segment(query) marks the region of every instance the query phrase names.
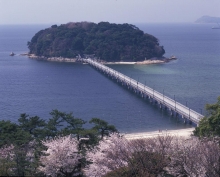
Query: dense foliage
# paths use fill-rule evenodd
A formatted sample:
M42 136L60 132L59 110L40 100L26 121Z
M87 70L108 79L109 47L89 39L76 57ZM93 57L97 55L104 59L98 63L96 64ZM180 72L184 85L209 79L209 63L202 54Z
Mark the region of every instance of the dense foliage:
M220 151L219 144L212 140L201 140L197 138L187 138L173 137L168 135L160 136L153 138L133 140L128 141L123 137L113 133L111 136L102 140L97 147L87 153L87 159L93 163L84 169L86 176L93 177L165 177L184 177L188 176L209 177L216 177L220 175Z
M192 176L211 177L220 176L220 141L219 137L202 138L202 136L214 136L219 134L220 96L216 104L207 105L207 110L209 111L209 115L195 131L201 136L200 138L194 137L189 138L177 137L173 137L166 134L153 138L134 140L128 140L117 132L116 128L105 121L98 118L93 118L88 122L94 125L89 128L85 128L86 121L79 118L75 118L71 113L67 113L54 110L50 113L51 118L47 121L36 116L32 117L26 114L21 114L17 124L9 121L0 120L0 176L49 176L53 177L57 176L76 177L150 177L162 176L160 177Z
M48 176L81 176L81 159L83 158L82 154L79 153L79 143L76 138L72 138L69 134L69 136L61 137L45 141L43 141L43 143L47 148L47 150L43 151L44 153L49 155L43 156L41 156L40 161L43 164L38 169Z
M28 46L31 54L36 54L37 56L54 57L63 57L74 58L79 55L88 54L95 54L96 57L107 61L138 61L155 57L162 57L165 52L163 46L159 46L158 39L153 36L149 34L146 34L135 26L130 24L111 24L107 22L101 22L97 24L93 23L85 22L79 23L71 23L60 25L61 26L54 25L49 28L40 31L34 35L30 42L28 42Z
M57 110L53 110L50 114L51 118L47 121L37 116L32 117L26 114L21 114L17 124L9 121L0 120L0 176L42 176L44 174L55 176L58 174L66 175L75 175L76 173L80 175L80 170L86 164L86 160L84 157L86 149L90 149L97 145L101 139L113 132L117 132L117 129L113 125L109 125L106 121L96 118L91 119L90 123L93 124L90 128L85 128L86 121L79 118L76 118L70 113L61 112Z
M206 116L200 121L199 126L195 128L194 134L197 136L203 137L205 136L207 137L220 136L220 97L218 97L218 99L217 103L213 104L207 104L206 107L207 112L207 116Z

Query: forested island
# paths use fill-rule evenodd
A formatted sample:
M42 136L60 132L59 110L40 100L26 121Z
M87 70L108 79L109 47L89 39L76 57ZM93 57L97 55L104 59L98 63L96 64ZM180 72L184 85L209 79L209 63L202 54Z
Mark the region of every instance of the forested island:
M75 22L77 23L70 22L72 23L63 24L59 26L53 25L49 28L41 30L34 35L30 42L28 42L29 54L33 54L37 56L51 57L55 57L76 58L76 56L94 55L96 57L106 61L141 61L155 57L159 58L163 57L165 52L164 47L159 45L158 39L152 35L147 34L142 31L137 27L131 24L114 24L107 22L101 22L97 24L90 22Z

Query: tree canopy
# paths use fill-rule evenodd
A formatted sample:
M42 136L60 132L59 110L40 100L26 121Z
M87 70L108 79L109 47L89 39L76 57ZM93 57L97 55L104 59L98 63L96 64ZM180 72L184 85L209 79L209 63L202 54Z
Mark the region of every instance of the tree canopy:
M85 128L86 121L79 118L76 118L70 113L61 112L57 110L53 110L50 114L51 118L47 121L37 116L32 117L26 114L21 114L17 124L10 121L0 121L0 176L7 176L11 175L20 176L42 176L42 172L47 173L49 167L49 170L52 164L55 169L61 170L59 171L65 176L69 175L74 176L73 173L80 173L76 170L80 170L86 163L86 159L82 156L80 154L85 154L86 149L90 149L97 145L104 136L109 136L108 132L117 132L117 129L113 126L102 120L97 118L100 122L94 122L92 118L90 123L96 124L90 128ZM58 166L55 167L51 161L47 164L48 159L58 158L60 153L63 159L59 159L63 162L59 164L57 160L53 162ZM45 168L41 168L41 172L36 171L43 161ZM97 126L102 123L105 125L100 125L104 132L102 135L99 128L97 130ZM68 167L74 164L78 168L76 169ZM47 157L48 150L54 152ZM76 154L76 158L70 159ZM67 164L64 169L63 163ZM78 157L77 153L81 156ZM78 162L79 158L81 162ZM77 159L77 162L73 161ZM62 137L67 137L66 139Z
M47 121L42 119L37 116L31 117L26 114L21 114L17 124L9 121L0 121L0 176L49 176L84 177L88 176L119 177L141 177L145 176L154 177L159 176L163 177L190 176L220 176L220 154L219 141L215 138L201 138L193 137L189 138L175 137L164 135L144 139L128 140L124 136L119 134L114 126L110 125L105 121L98 118L93 118L88 122L94 125L89 129L84 126L86 122L80 118L76 118L70 113L61 112L57 110L53 110L50 114L52 117ZM220 98L217 103L207 106L212 124L210 126L215 125L215 128L206 130L208 132L216 130L216 135L219 131L218 126Z
M200 121L199 126L195 129L194 133L196 136L200 136L200 137L204 136L208 137L213 136L220 136L220 97L219 95L218 100L215 104L207 104L206 107L207 112L207 116L206 116Z
M146 34L135 26L130 24L112 24L108 22L101 22L97 24L93 23L85 22L75 23L71 23L63 24L59 26L53 25L49 28L40 31L36 33L28 44L28 48L30 49L30 53L38 56L53 57L61 57L75 58L79 53L80 55L87 54L95 54L95 56L103 60L110 61L138 61L155 57L162 57L165 52L163 46L159 46L158 39L153 36L149 34Z

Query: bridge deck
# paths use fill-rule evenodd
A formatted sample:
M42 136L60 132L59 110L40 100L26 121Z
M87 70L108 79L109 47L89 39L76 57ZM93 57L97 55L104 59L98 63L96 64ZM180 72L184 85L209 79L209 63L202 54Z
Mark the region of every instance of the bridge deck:
M82 59L84 63L85 62L97 68L120 81L127 85L128 87L132 87L133 88L137 91L141 93L143 95L147 96L152 99L157 101L160 105L164 105L165 107L169 108L171 112L175 112L179 114L184 118L186 118L195 123L196 124L198 124L203 115L202 115L186 106L168 97L141 83L123 74L104 65L91 59Z

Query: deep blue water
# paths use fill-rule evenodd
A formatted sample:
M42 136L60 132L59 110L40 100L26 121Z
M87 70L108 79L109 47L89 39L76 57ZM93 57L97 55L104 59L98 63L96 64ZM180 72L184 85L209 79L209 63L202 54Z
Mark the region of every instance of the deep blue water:
M88 120L93 117L98 117L106 120L110 123L115 125L122 132L136 132L149 131L161 129L177 129L191 126L184 124L176 118L171 117L148 102L141 99L87 65L68 63L47 62L32 60L22 56L16 55L10 58L9 54L12 50L15 54L20 54L28 51L26 44L36 32L50 25L15 26L0 26L0 119L16 121L21 113L26 113L32 116L37 115L45 119L50 118L49 112L53 109L57 109L61 111L72 112L74 116ZM212 30L209 25L182 24L136 24L141 29L157 37L166 50L165 56L170 57L173 53L179 59L166 64L148 65L109 65L113 68L144 83L158 91L163 92L168 96L175 97L177 101L187 105L198 112L204 111L204 107L206 103L214 103L220 94L220 30Z

